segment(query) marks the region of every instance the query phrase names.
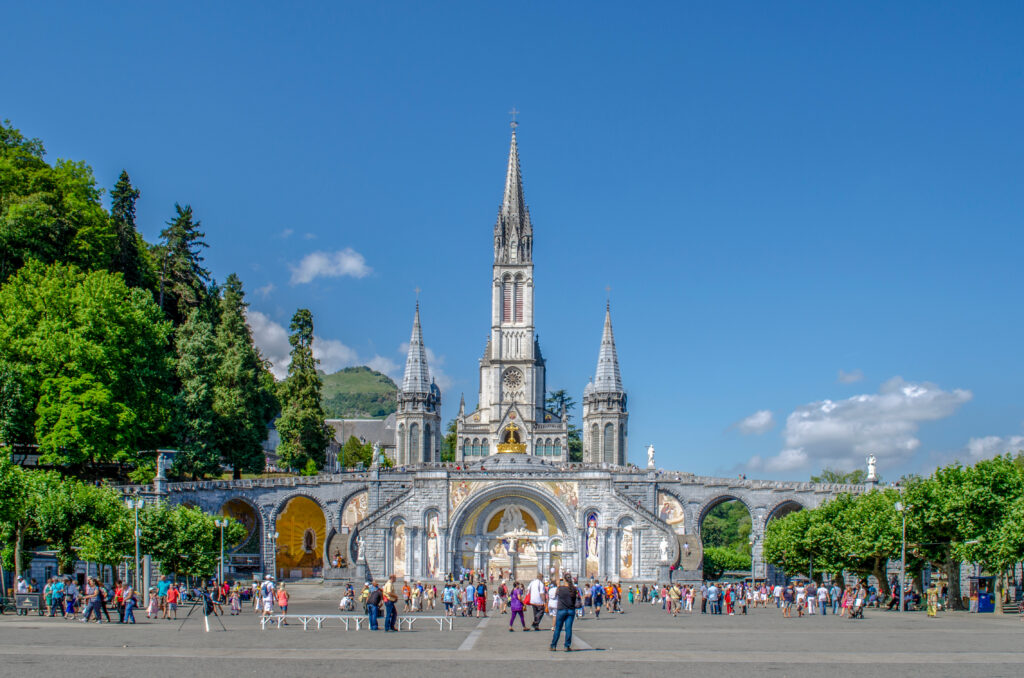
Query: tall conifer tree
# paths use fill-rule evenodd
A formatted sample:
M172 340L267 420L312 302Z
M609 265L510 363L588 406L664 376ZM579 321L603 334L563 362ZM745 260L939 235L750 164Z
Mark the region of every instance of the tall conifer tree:
M262 443L267 437L267 426L273 418L278 407L274 394L273 379L253 342L251 332L245 320L246 304L241 281L235 274L230 274L221 289L220 314L215 341L218 365L214 390L213 408L218 420L217 444L226 463L232 465L234 478L239 479L243 472L261 472L265 465Z
M144 266L140 249L140 239L136 227L136 202L140 195L140 191L132 185L128 173L124 169L111 193L112 203L110 212L115 234L115 250L112 257L111 270L122 273L129 287L142 287L144 283L143 273Z
M182 323L188 314L188 309L201 305L211 273L202 266L203 258L200 254L201 249L208 247L198 221L193 221L192 207L175 203L176 215L160 234L160 243L155 249L159 277L158 302L168 318L177 325Z
M278 451L281 464L293 469L307 469L311 460L316 469L322 469L326 459L325 453L330 441L330 432L324 421L325 416L321 403L322 382L317 369L318 361L313 354L313 318L309 309L298 309L292 318L289 339L292 349L287 378L281 388L283 408L276 427L281 439Z
M191 311L185 323L177 329L175 342L177 354L176 372L180 383L180 392L176 395L174 426L174 433L179 451L175 458L176 474L199 479L220 469L220 454L217 444L217 419L214 409L214 398L219 362L213 326L204 308L198 308Z

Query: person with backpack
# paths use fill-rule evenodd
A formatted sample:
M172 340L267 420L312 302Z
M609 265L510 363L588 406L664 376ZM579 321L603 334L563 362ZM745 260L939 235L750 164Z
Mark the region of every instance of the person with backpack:
M447 583L444 588L442 594L442 600L445 610L445 616L454 616L454 605L456 601L456 591L454 587L451 583Z
M477 618L486 617L487 592L487 588L482 578L477 585L475 591L476 615Z
M598 582L595 582L591 589L591 603L596 619L599 619L604 597L604 590Z

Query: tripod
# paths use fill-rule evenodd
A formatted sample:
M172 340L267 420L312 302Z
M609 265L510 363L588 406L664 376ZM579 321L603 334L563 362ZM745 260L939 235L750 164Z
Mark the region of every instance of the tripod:
M189 611L177 629L180 632L197 607L202 607L204 623L206 632L210 632L210 628L208 619L212 614L221 626L223 631L228 631L220 618L214 611L215 604L210 597L208 593L196 591L201 596L200 601L192 602Z

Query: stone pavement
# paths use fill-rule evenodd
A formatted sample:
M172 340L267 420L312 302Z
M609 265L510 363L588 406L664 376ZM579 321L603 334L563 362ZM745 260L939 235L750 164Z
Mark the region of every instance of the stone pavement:
M355 675L456 676L511 672L511 676L585 675L589 678L608 676L728 673L746 676L921 676L1018 677L1024 674L1024 624L1017 617L952 613L930 620L922 613L897 614L870 610L865 620L851 621L830 616L783 620L775 608L753 610L748 616L669 616L653 606L637 604L622 615L603 614L599 620L590 615L576 622L574 644L578 653L549 653L550 631L539 633L508 632L508 616L494 615L487 619L457 618L454 632L439 631L434 623L417 623L415 631L396 634L346 631L336 623L319 631L303 631L300 624L261 632L253 613L223 618L228 630L203 633L202 619L191 619L179 633L177 623L141 619L136 626L96 625L39 617L0 616L0 677L46 675L175 677L208 674L227 677L261 675ZM291 613L335 613L334 591L302 599L293 592Z

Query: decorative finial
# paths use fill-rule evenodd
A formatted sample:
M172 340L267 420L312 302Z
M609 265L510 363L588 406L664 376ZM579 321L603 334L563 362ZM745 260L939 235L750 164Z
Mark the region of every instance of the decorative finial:
M611 286L606 286L606 310L610 311L610 298Z
M414 289L416 296L416 305L418 311L419 305L419 297L421 290L418 286L414 288Z
M512 119L510 124L513 130L514 131L518 125L516 118L520 111L519 112L514 106L509 113Z

